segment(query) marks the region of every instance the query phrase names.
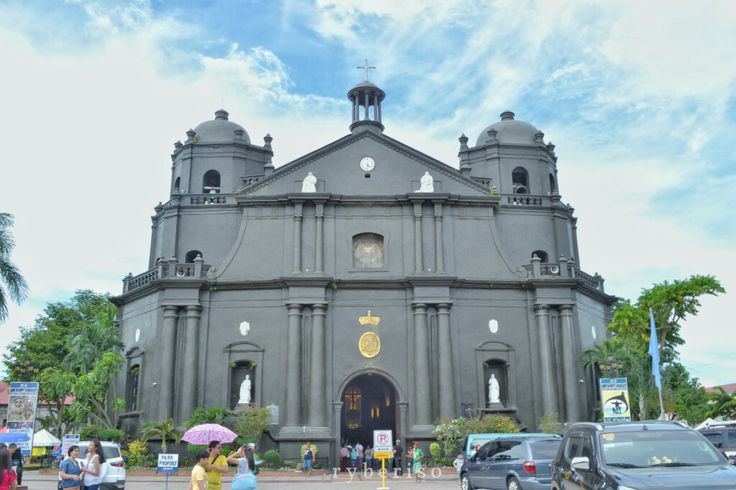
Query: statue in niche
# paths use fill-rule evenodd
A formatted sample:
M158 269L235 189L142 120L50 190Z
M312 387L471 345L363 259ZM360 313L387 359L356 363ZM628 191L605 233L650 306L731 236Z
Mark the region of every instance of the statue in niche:
M488 384L488 393L489 405L501 404L500 397L500 385L494 374L492 373L489 379Z
M427 170L420 180L420 189L414 192L431 193L435 192L434 191L433 178Z
M251 393L252 383L248 374L245 378L241 385L240 390L240 394L238 404L242 404L249 405L251 404Z
M317 179L310 171L304 179L302 183L302 188L301 192L306 193L313 193L317 191L316 189Z

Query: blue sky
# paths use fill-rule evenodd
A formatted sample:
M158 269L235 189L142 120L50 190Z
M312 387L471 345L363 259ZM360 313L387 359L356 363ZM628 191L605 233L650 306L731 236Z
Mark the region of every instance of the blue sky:
M344 135L350 122L346 91L364 77L356 67L366 58L377 68L370 77L388 93L383 114L388 134L456 167L459 134L464 133L473 141L506 108L540 128L557 147L561 193L577 210L583 269L605 275L608 292L631 298L653 283L700 273L716 274L730 293L703 301L703 314L684 325L683 361L706 384L736 383L736 351L732 346L734 322L729 307L736 304L736 158L731 147L736 121L735 7L732 2L635 1L373 1L99 1L71 0L64 2L0 1L0 129L3 145L0 209L16 214L17 262L30 281L32 296L24 305L11 307L11 319L0 328L0 350L18 335L18 326L31 324L46 302L65 299L82 286L117 293L126 272L140 273L146 268L152 207L167 196L172 143L223 105L258 144L267 131L274 137L275 164L281 164Z

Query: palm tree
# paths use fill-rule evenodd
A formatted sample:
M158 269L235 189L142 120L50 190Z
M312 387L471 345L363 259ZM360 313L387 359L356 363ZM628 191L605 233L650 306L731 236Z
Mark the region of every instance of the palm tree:
M7 213L0 213L0 323L4 322L8 315L8 296L16 303L20 303L26 298L28 289L26 282L16 266L10 261L10 255L14 247L15 243L9 229L13 223L13 218L11 214Z
M148 423L143 426L141 434L141 439L145 442L153 438L160 438L163 453L167 453L167 440L175 440L178 444L181 438L181 434L175 427L174 420L170 418L160 423Z

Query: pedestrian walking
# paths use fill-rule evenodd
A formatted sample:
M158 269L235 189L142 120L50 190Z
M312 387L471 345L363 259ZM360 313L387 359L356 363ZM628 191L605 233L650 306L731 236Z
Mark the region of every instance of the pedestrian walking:
M359 442L356 443L356 448L358 452L358 459L357 468L361 468L364 460L364 446Z
M310 442L308 440L304 449L303 454L304 471L307 473L307 476L311 476L312 468L315 455Z
M221 449L222 447L220 441L214 440L208 444L208 458L206 467L208 484L208 490L221 490L222 486L222 475L228 473L228 465L227 460L224 455L221 454Z
M351 468L353 469L357 469L358 467L358 456L357 445L356 443L356 447L352 447L351 454Z
M236 453L229 455L227 459L228 463L232 464L237 466L236 474L234 475L232 485L232 490L251 490L256 488L257 481L255 476L256 468L253 452L254 449L251 443L240 447Z
M465 462L464 455L463 453L459 453L456 458L453 462L453 466L455 467L457 474L458 478L460 477L461 469Z
M61 462L60 467L59 476L61 479L60 485L66 490L79 490L82 478L81 473L81 468L77 457L79 453L79 446L75 445L71 445L68 450L68 457Z
M421 477L422 467L423 452L419 445L419 441L414 441L412 448L412 452L411 456L412 460L412 470L415 474L416 481L421 483L422 479Z
M368 445L365 450L364 454L365 462L365 467L370 469L375 470L373 456L373 451L370 445Z
M401 444L401 440L397 438L396 443L394 450L394 455L393 462L394 468L397 468L397 473L399 476L403 476L403 466L404 468L403 462L404 450Z
M16 443L11 443L8 447L11 457L11 463L16 474L18 486L22 485L23 468L24 462L22 451L18 449Z
M199 451L196 456L196 463L193 468L191 474L191 478L188 490L207 490L207 475L205 467L207 464L208 457L209 455L207 451Z
M347 469L348 462L349 456L349 452L347 447L347 443L343 440L343 444L340 450L340 471L344 473Z
M12 467L11 455L9 450L6 448L0 448L0 490L15 490L17 485L16 482L16 474Z
M101 484L107 469L107 465L103 450L99 440L93 439L88 445L86 459L81 464L81 471L83 476L82 483L86 490L99 490Z

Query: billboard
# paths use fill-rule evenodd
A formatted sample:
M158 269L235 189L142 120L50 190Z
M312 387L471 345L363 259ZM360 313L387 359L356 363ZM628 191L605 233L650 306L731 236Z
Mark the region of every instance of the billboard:
M614 422L631 421L630 403L629 399L627 378L600 378L600 384L601 398L604 422Z
M9 433L18 433L27 436L17 441L17 446L22 452L23 456L30 456L31 452L35 424L36 412L38 400L39 386L39 382L11 382L10 386L7 419L7 427Z

